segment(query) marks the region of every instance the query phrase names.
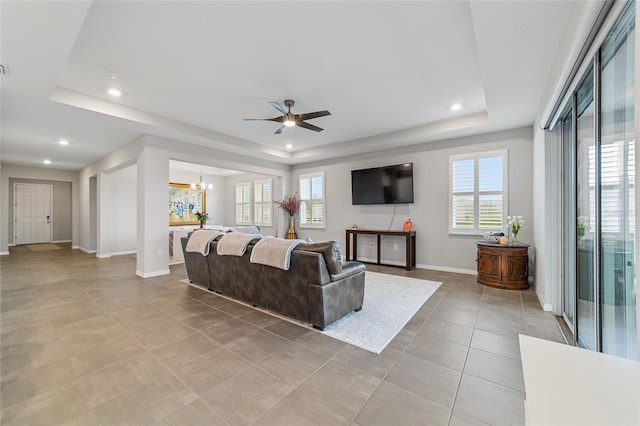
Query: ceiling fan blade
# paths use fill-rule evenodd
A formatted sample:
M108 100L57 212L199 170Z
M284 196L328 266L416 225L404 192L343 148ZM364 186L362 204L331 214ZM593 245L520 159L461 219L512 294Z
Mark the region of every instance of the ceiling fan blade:
M327 116L332 114L327 110L323 110L325 111L320 111L296 115L296 120L306 120Z
M284 118L281 116L282 117L266 118L245 118L242 120L247 121L264 121L283 122Z
M281 126L281 127L277 129L274 133L275 134L281 134L285 126Z
M319 132L323 130L322 128L321 128L305 122L303 121L296 121L296 125L303 128L314 131Z
M277 102L273 101L268 102L275 108L283 114L286 114L286 112L284 108Z

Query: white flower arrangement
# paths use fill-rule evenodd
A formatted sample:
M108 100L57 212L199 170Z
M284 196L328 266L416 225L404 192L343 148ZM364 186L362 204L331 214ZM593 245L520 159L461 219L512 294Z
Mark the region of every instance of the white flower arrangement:
M514 241L517 240L517 235L524 224L525 222L523 218L523 216L507 216L508 223L508 227L510 228L512 233L514 237Z
M585 227L589 224L589 217L587 216L579 216L577 219L578 226Z
M577 219L577 233L578 237L583 237L587 228L589 224L589 217L587 216L579 216Z

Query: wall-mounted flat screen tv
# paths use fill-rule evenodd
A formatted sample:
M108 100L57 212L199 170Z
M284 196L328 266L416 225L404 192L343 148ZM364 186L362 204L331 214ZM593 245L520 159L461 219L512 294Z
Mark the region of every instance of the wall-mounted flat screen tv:
M413 185L413 163L405 163L396 165L365 169L351 171L352 197L352 205L358 205L385 204L405 204L414 202Z

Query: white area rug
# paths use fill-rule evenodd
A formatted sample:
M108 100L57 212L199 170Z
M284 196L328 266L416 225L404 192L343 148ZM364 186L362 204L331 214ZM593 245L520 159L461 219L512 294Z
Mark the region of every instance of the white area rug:
M437 289L443 283L366 271L365 276L365 291L363 307L361 311L351 313L328 326L321 333L377 354L381 352ZM318 332L309 324L260 308L254 308L302 326L303 325ZM190 283L187 278L180 281L205 291L209 291ZM220 294L218 295L248 306L252 306Z
M442 283L366 271L365 276L365 292L363 308L360 312L353 312L325 328L323 334L362 348L374 353L380 353L437 289Z

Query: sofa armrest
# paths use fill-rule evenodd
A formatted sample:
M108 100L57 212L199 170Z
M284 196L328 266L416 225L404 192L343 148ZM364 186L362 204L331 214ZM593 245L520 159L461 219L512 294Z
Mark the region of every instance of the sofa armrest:
M363 263L356 261L347 261L342 263L342 269L340 273L330 275L332 281L336 281L359 273L365 271L365 266Z

